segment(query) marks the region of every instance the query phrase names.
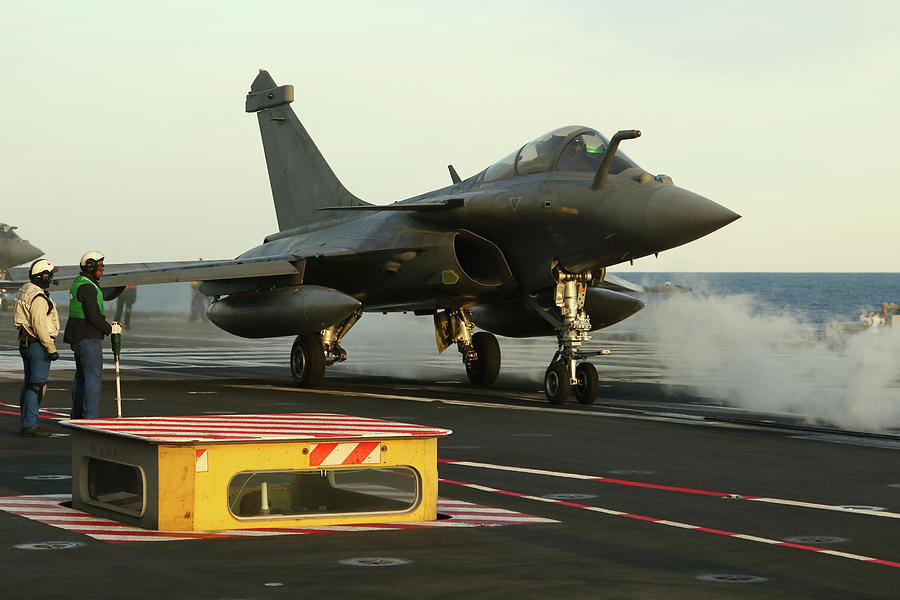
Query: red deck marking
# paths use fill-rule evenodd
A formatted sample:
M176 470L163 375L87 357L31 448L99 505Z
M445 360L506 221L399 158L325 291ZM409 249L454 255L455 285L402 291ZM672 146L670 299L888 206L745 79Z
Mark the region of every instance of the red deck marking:
M497 493L501 493L505 495L520 497L525 495L520 493L509 491L501 491Z
M879 559L872 559L871 562L878 564L899 568L900 568L900 562L896 562L883 560Z
M732 536L739 535L738 533L734 532L716 529L703 527L694 527L695 530L710 533L726 536Z
M478 484L441 479L440 482L463 486L478 490L509 496L517 496L525 499L559 505L579 508L584 510L645 521L660 525L682 529L714 534L741 540L770 545L816 552L824 555L893 567L900 568L900 562L891 561L847 553L836 553L827 549L788 543L777 540L722 530L630 513L622 512L607 508L588 505L579 505L564 501L502 490Z
M816 547L805 545L796 544L787 542L782 542L776 545L811 551L819 552L827 550L826 548Z
M657 518L636 514L629 513L625 513L619 516L640 520L651 522L655 522L661 520ZM713 532L712 529L708 531ZM702 530L700 527L698 530Z
M67 414L50 411L43 409L39 409L38 416L39 418L43 418L55 420L60 420L69 418ZM15 411L10 411L0 410L0 414L4 414L20 416L20 409L19 405L15 404L0 402L0 406L2 406L15 409Z
M457 485L465 485L465 483L448 479L442 478L440 478L439 481ZM437 461L440 462L442 461Z
M591 481L598 481L606 483L613 483L613 484L671 491L686 493L719 497L724 497L730 495L729 493L720 492L689 488L657 484L628 480L624 480L601 477L590 478Z

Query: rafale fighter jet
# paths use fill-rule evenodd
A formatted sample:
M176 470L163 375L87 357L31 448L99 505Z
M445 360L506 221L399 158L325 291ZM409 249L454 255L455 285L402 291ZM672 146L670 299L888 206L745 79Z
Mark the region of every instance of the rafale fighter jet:
M433 316L438 350L457 344L471 383L487 387L495 381L502 363L496 334L519 337L557 335L558 347L545 374L545 392L551 403L564 403L571 390L579 402L592 403L598 390L598 374L581 345L590 338L590 332L629 317L645 304L617 290L629 289L628 283L606 275L606 267L672 248L704 236L739 218L737 214L703 197L673 185L670 177L650 174L618 150L620 141L640 136L638 130L620 131L610 139L590 127L563 126L522 146L479 173L462 180L450 166L452 185L385 206L376 206L359 199L343 187L292 110L293 85L277 86L269 73L260 70L246 98L246 111L257 115L280 230L234 260L184 264L108 265L101 286L202 280L201 291L215 299L208 311L209 320L230 333L251 338L296 336L290 355L290 368L297 386L314 387L321 383L326 367L347 358L339 343L364 312L408 311Z

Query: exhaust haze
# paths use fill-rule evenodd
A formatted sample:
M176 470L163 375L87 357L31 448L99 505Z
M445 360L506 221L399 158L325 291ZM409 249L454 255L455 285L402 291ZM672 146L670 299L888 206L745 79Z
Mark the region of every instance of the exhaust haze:
M754 410L800 414L810 423L828 423L847 429L877 432L900 426L900 331L889 326L842 334L832 327L817 330L789 312L778 312L760 303L751 295L717 295L699 293L676 295L654 303L642 315L647 336L656 359L664 366L666 383L685 385L701 395L721 400L730 405Z

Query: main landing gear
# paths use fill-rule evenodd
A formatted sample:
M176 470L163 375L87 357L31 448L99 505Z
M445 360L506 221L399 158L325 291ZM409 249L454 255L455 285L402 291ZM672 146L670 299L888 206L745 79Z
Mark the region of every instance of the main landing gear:
M489 387L496 381L500 369L501 357L499 343L493 334L486 332L473 333L475 325L471 322L469 308L447 309L434 314L436 341L440 353L452 343L456 343L464 362L469 379L474 385Z
M362 315L362 311L355 313L339 324L315 333L300 334L295 340L291 349L290 360L291 374L295 384L299 387L314 388L320 385L324 377L325 368L339 362L346 360L348 353L340 346L340 342Z
M551 404L564 404L572 391L578 403L587 405L594 403L599 387L599 380L596 368L589 362L576 363L589 357L600 354L609 354L608 350L596 352L585 352L580 349L582 343L590 340L591 323L588 315L584 309L588 285L591 280L591 273L577 274L568 273L560 270L554 295L554 303L559 312L535 305L557 329L558 349L545 373L544 384L545 395Z

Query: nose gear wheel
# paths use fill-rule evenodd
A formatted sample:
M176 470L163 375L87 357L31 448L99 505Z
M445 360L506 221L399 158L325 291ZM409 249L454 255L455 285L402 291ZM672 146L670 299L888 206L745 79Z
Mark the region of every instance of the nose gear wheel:
M555 404L564 404L568 396L571 384L570 383L568 370L564 362L556 361L549 366L545 372L544 387L545 394L550 403Z
M597 394L599 386L599 378L595 366L588 362L582 362L576 368L576 379L579 382L572 386L577 401L581 404L586 405L593 404Z

